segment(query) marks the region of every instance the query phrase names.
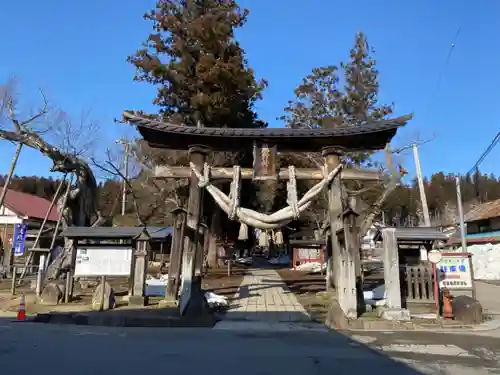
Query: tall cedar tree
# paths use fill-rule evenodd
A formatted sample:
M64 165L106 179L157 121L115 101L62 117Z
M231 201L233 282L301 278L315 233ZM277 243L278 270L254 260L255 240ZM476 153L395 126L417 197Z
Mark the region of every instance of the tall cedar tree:
M373 56L374 50L369 46L366 36L362 33L357 33L347 62L341 62L338 66L332 65L315 68L302 82L295 90L295 99L290 101L285 109L285 115L280 118L285 121L287 127L296 128L330 128L345 125L361 125L367 121L381 119L392 113L393 105L384 105L378 103L379 82L376 61ZM353 166L369 166L373 164L369 153L353 153L345 156L344 161ZM317 162L311 164L311 155L306 158L296 154L287 156L288 162L311 167L322 162L320 155L312 156ZM325 218L324 209L326 205L324 201L318 201L311 209L310 224L317 223ZM368 202L372 202L376 198L372 189L361 197ZM359 184L353 184L350 188L360 189L365 187Z
M136 80L158 85L158 92L154 102L158 106L165 119L194 127L199 123L206 127L235 127L244 128L263 127L264 123L258 119L252 105L261 97L261 92L266 86L266 82L256 80L253 70L249 68L243 50L235 39L234 32L245 24L248 14L248 10L240 8L234 0L158 0L155 9L146 14L145 19L152 21L154 31L147 39L143 47L127 60L137 67Z
M154 9L145 15L145 19L153 22L153 32L149 36L141 49L127 60L137 68L135 80L149 83L158 86L158 91L154 103L160 107L160 113L165 120L189 126L244 128L266 127L265 123L259 120L254 110L254 103L261 98L262 91L267 85L266 81L256 79L254 72L248 65L244 51L236 40L234 33L246 23L249 10L240 8L234 0L159 0ZM251 163L251 155L231 155L224 153L216 153L213 157L212 163L219 165L230 165L237 162L243 165ZM185 162L185 152L164 151L162 155L156 155L158 162L169 160L169 164ZM242 192L242 204L249 204L253 195L250 183L245 180ZM210 208L211 200L204 199L205 212L211 212Z
M295 99L289 102L284 110L286 115L282 117L288 127L295 128L330 128L342 125L358 125L367 121L381 119L392 113L393 105L382 105L378 103L378 92L379 88L378 71L376 67L376 61L373 56L374 50L369 46L366 36L362 33L357 33L353 47L350 51L349 61L340 63L340 67L333 65L321 67L313 69L311 74L305 77L302 82L295 90ZM355 164L369 162L369 154L360 154L350 155L350 161ZM343 83L343 90L338 87Z

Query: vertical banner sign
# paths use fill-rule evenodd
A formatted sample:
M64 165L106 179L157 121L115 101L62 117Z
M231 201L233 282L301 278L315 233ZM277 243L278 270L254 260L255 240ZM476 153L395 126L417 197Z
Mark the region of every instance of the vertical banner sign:
M13 253L14 251L14 256L21 256L25 253L24 252L25 241L27 233L27 225L25 224L15 224L14 229L14 234L12 243Z

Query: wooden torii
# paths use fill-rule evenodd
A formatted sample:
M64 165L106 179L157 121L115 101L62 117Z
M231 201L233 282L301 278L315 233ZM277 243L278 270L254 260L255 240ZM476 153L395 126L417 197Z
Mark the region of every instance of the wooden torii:
M156 178L190 178L187 213L179 215L186 225L176 225L172 249L170 275L176 279L171 282L178 286L169 291L170 297L175 299L177 288L182 284L180 307L182 314L199 313L203 307L201 288L201 265L206 241L200 240L201 197L203 189L207 190L221 208L229 217L242 223L263 228L279 228L306 209L319 190L328 188L328 200L330 252L328 267L332 283L336 287L339 304L346 317L357 318L356 258L359 251L358 242L352 232L352 223L346 203L341 194L341 181L381 181L383 176L380 170L342 168L341 157L348 152L383 150L395 135L398 128L406 124L412 115L386 120L380 120L357 125L346 125L330 129L300 129L278 128L243 129L185 127L141 117L127 111L123 113L124 120L136 126L141 135L151 148L185 150L189 152L189 166L157 166L154 172ZM239 206L239 183L241 179L266 180L287 180L289 206L271 215L265 215ZM324 168L310 169L290 168L282 169L277 168L277 151L284 152L320 152L324 158ZM207 164L207 155L213 151L238 152L254 152L254 168L223 168ZM295 182L300 179L314 180L318 182L302 199L298 200ZM212 180L232 180L231 193L227 195L211 184Z

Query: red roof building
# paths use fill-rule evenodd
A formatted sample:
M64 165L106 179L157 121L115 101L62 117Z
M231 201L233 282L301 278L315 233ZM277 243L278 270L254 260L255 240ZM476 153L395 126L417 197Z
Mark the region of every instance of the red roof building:
M4 202L4 207L19 217L25 219L38 220L43 221L48 210L49 210L51 202L48 200L34 195L16 191L9 189L6 194ZM59 211L55 204L48 217L48 222L57 222L59 215ZM9 214L5 212L2 212L2 208L0 206L0 216Z

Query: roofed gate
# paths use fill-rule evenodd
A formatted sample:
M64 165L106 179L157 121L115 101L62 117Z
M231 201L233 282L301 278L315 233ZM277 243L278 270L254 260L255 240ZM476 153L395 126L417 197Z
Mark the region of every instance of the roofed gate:
M382 177L379 170L343 169L342 156L347 152L383 150L394 136L398 128L406 124L411 116L365 123L361 125L347 125L329 129L304 129L272 128L250 129L202 128L179 126L142 117L124 111L124 119L137 127L142 136L150 147L189 151L190 165L185 167L158 166L155 171L156 178L190 178L190 183L185 236L182 253L182 286L180 303L181 313L196 312L201 308L201 270L196 269L195 260L203 256L203 244L198 240L201 212L201 196L203 188L207 191L222 210L232 219L245 225L261 229L273 229L282 227L305 211L321 191L328 189L331 255L328 266L333 283L336 287L340 306L347 317L357 318L357 304L355 259L358 252L357 240L350 230L352 224L342 218L348 207L341 197L341 182L347 180L379 181ZM239 193L242 179L265 180L287 180L287 207L268 215L240 206ZM283 169L277 168L276 159L278 150L282 152L321 152L325 163L322 169L297 169L293 166ZM242 168L236 164L232 169L213 166L207 163L207 155L213 151L240 152L253 152L254 160L253 168ZM316 180L316 184L301 199L297 195L296 183L298 179ZM223 192L210 181L222 179L232 179L230 194ZM169 274L180 274L180 270L169 270Z

